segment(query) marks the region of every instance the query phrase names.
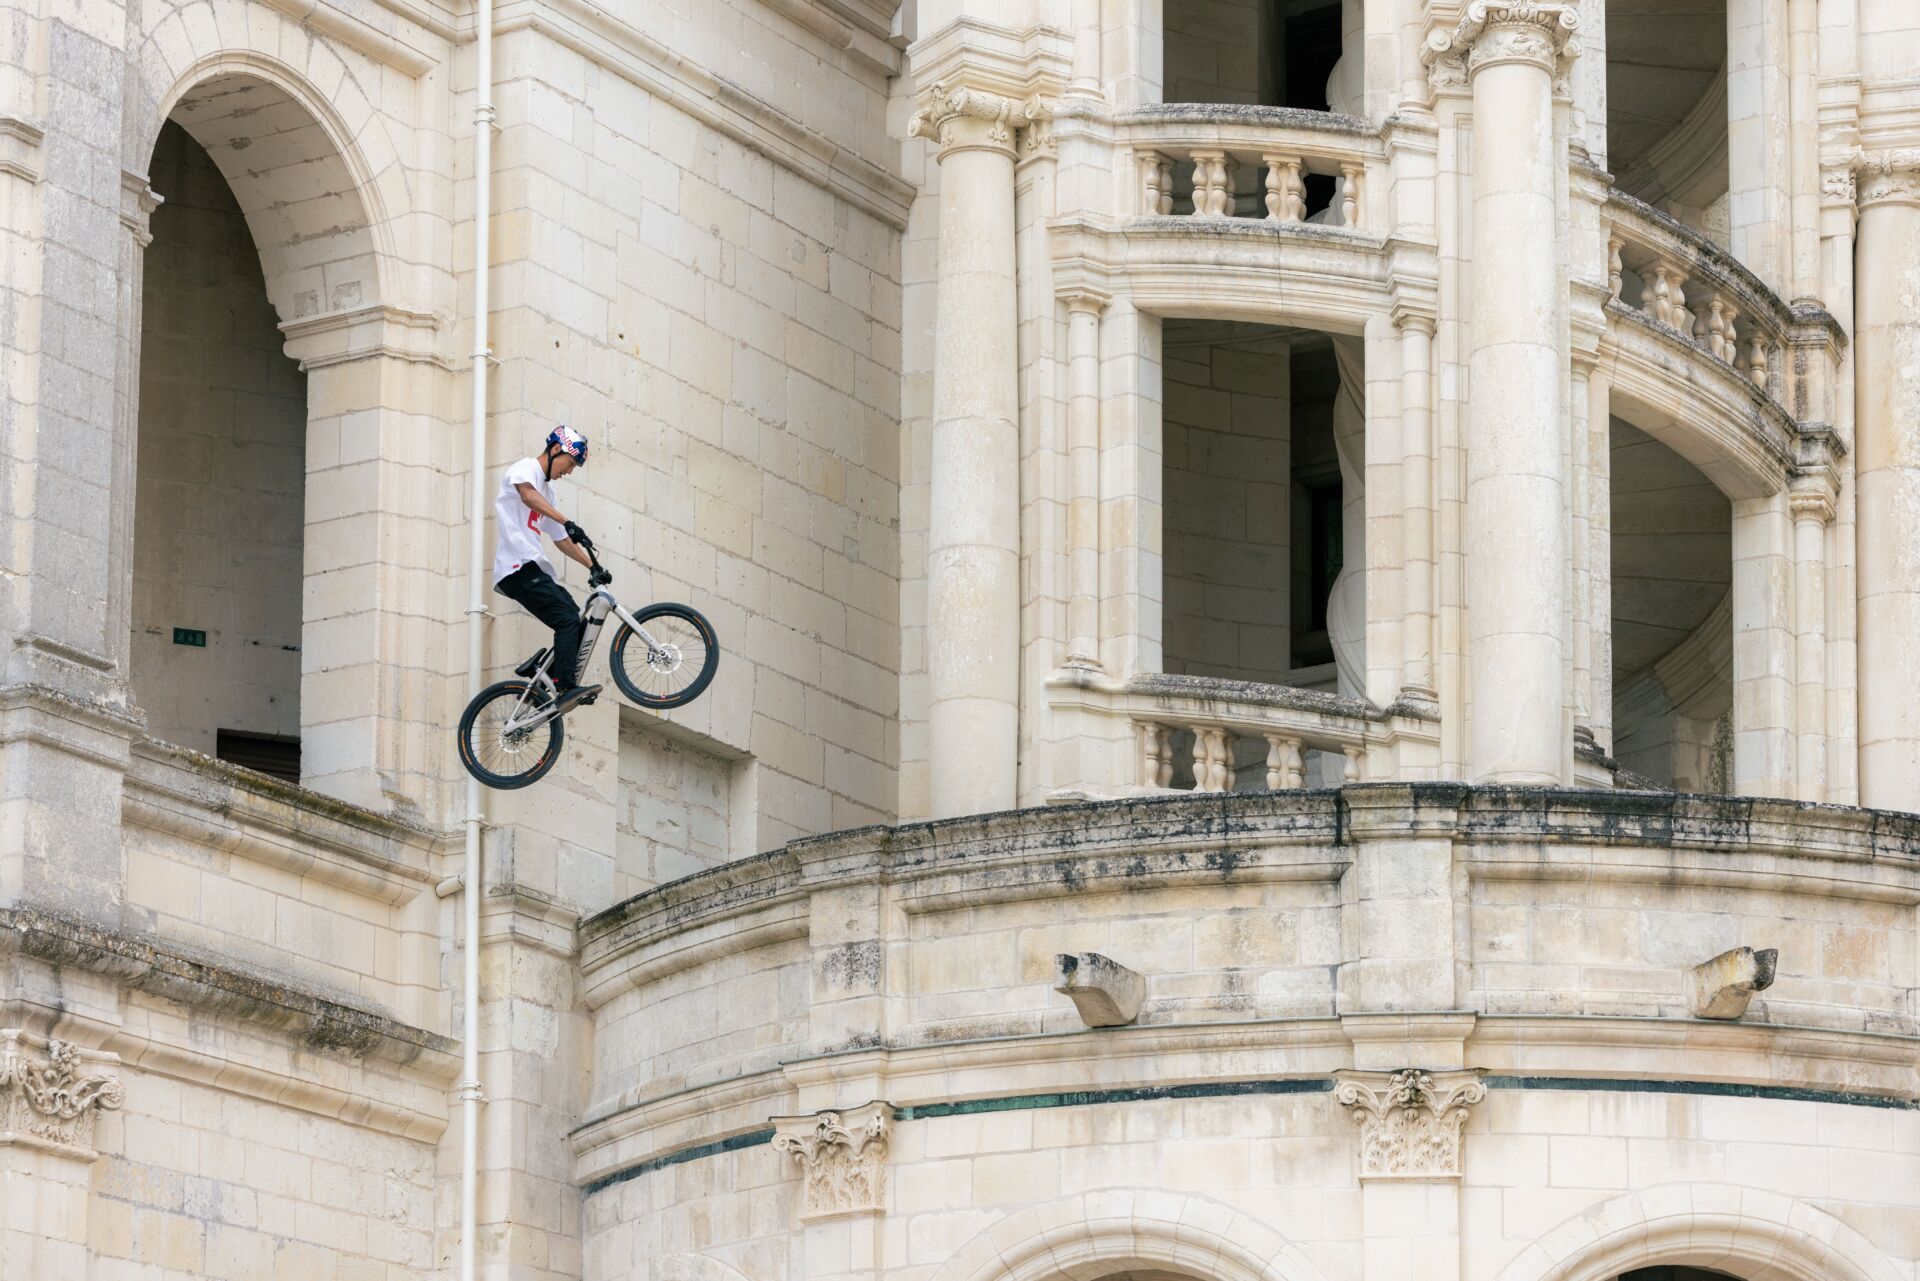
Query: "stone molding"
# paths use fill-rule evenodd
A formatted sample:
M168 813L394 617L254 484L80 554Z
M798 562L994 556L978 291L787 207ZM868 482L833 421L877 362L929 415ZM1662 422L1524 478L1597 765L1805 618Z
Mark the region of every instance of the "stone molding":
M960 151L976 149L999 151L1011 157L1016 154L1016 134L1053 117L1053 100L1034 95L1020 101L987 91L937 81L921 95L921 105L909 123L908 136L926 138L937 144L941 158Z
M119 1056L80 1049L63 1040L45 1040L17 1028L0 1030L0 1145L21 1144L90 1161L98 1155L93 1146L94 1119L99 1111L120 1109L126 1094L120 1081L103 1069L119 1064Z
M120 221L142 248L151 243L150 217L164 202L164 198L151 188L147 175L130 171L122 171Z
M1443 1072L1403 1069L1392 1073L1343 1070L1336 1073L1335 1097L1360 1127L1359 1179L1441 1180L1461 1177L1461 1133L1470 1107L1485 1098L1486 1090L1477 1071Z
M297 362L302 373L374 357L385 357L452 370L453 362L433 348L442 326L441 316L378 303L281 322L285 353Z
M803 1186L798 1218L803 1223L858 1214L884 1213L886 1207L884 1169L888 1154L893 1106L885 1101L873 1101L854 1109L772 1118L775 1150L792 1157L801 1170Z

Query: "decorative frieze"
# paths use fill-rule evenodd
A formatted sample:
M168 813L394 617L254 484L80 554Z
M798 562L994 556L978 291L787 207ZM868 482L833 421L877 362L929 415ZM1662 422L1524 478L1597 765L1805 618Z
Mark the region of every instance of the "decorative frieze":
M1352 1070L1339 1071L1335 1097L1360 1127L1359 1178L1429 1180L1458 1178L1461 1174L1461 1133L1470 1107L1485 1098L1486 1088L1474 1071L1436 1072L1406 1069L1390 1073Z
M800 1168L803 1184L799 1221L806 1222L857 1214L878 1213L885 1211L884 1169L888 1153L893 1106L877 1100L855 1109L773 1118L775 1150L789 1155Z
M0 1030L0 1144L17 1143L88 1159L94 1158L93 1133L95 1115L101 1110L121 1108L125 1095L120 1081L99 1069L118 1062L118 1057L81 1050L62 1040L43 1041L19 1029Z

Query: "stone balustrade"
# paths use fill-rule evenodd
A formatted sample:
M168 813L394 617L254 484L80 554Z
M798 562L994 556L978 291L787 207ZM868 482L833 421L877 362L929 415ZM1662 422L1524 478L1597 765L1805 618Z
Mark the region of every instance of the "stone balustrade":
M1728 253L1688 226L1633 198L1616 192L1607 203L1609 295L1612 302L1680 335L1708 355L1735 369L1777 401L1786 404L1784 355L1795 320L1792 310Z
M1132 767L1120 793L1277 791L1363 780L1370 749L1404 738L1437 738L1429 721L1379 710L1364 700L1298 688L1175 674L1149 673L1118 683L1063 678L1050 684L1050 696L1056 708L1071 705L1127 723L1133 746Z
M1385 163L1378 137L1364 120L1332 113L1279 108L1202 104L1170 104L1121 113L1113 119L1137 173L1139 215L1258 219L1280 223L1308 222L1359 229L1368 227L1372 211L1368 204L1369 168ZM1314 200L1308 179L1316 175L1333 179L1331 201Z

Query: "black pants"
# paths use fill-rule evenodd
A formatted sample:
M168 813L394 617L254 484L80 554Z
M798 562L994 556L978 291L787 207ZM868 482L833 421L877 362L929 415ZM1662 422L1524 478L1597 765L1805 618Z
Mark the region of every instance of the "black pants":
M580 610L570 594L538 566L529 561L498 582L495 589L522 606L554 631L554 656L549 672L561 692L576 684L576 664L584 627Z

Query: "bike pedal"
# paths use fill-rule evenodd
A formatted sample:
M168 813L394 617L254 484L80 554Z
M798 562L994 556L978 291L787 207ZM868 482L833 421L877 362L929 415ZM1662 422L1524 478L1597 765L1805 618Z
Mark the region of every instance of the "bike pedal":
M548 648L542 648L522 664L515 669L516 674L524 678L532 679L548 652Z

